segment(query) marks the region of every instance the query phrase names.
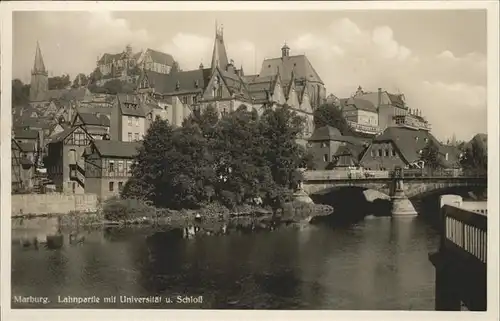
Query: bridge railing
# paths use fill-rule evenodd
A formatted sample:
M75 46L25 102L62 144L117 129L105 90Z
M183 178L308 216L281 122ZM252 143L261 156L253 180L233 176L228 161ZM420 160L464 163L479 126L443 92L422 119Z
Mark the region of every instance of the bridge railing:
M442 212L443 221L441 237L440 252L456 255L468 259L474 259L486 264L487 260L487 216L484 214L465 209L450 205L443 205Z
M457 169L438 169L424 168L422 169L404 169L403 172L404 177L479 177L486 177L486 173L480 171L476 171ZM391 171L390 176L392 178L394 171Z

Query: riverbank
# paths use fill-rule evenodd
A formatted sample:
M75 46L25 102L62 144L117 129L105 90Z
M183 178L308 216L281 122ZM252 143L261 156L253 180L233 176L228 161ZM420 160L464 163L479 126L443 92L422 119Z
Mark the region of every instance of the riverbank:
M56 213L39 215L28 214L13 216L12 228L22 228L28 226L26 222L35 219L56 219L59 227L109 226L144 225L169 225L177 227L182 227L194 223L206 225L217 225L222 223L239 222L265 223L274 222L296 223L307 222L314 216L325 216L334 212L331 206L319 204L309 204L301 202L292 202L284 204L283 208L275 213L269 209L258 206L243 205L232 210L217 204L212 204L200 209L192 210L183 209L179 210L156 208L136 201L126 200L115 200L92 212L72 211L66 214L60 214ZM32 223L30 228L34 228Z

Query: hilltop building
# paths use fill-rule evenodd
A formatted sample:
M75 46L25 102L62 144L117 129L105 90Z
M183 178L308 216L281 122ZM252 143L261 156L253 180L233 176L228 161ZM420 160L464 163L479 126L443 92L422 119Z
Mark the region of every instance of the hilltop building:
M131 46L128 44L123 52L114 54L106 53L101 56L97 61L97 67L103 76L109 76L109 78L117 78L126 77L130 71L132 69L136 67L147 70L163 74L168 74L175 67L176 63L172 55L155 50L149 48L140 52L134 53Z
M138 83L138 91L145 101L154 101L168 111L162 114L174 125L178 125L195 110L201 110L210 105L214 106L221 115L243 108L247 110L255 110L261 115L264 106L280 106L287 105L301 115L306 117L306 127L300 142L305 144L305 140L313 133L313 113L312 98L318 104L324 97L324 86L319 76L305 56L289 56L289 48L286 44L282 49L282 57L265 61L264 65L272 67L262 69L261 74L257 75L245 75L242 67L237 68L233 60L228 58L224 40L223 28L216 26L215 37L210 67L205 68L202 63L197 70L179 71L164 74L144 69Z

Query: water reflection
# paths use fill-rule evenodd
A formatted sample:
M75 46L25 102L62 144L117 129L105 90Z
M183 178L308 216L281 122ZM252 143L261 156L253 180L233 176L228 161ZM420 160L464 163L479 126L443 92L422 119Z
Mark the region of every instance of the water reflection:
M434 309L434 270L426 255L437 246L438 236L422 219L406 220L372 217L347 225L338 226L321 224L296 227L223 224L208 227L198 224L181 228L151 227L110 228L78 231L77 235L85 235L84 242L69 244L69 234L76 232L63 230L64 244L59 250L27 248L13 241L12 254L12 279L13 295L50 296L52 303L46 306L36 306L17 303L12 308L32 307L41 308L74 307L57 302L56 296L101 296L123 295L146 296L159 295L163 298L181 296L203 296L203 302L196 304L163 303L159 304L123 304L115 303L79 305L78 308L159 308L312 309Z

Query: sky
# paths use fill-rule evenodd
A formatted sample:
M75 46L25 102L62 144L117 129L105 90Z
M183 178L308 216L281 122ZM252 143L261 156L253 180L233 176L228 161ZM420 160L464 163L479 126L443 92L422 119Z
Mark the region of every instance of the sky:
M72 78L81 72L88 74L96 67L96 60L105 52L122 52L128 43L135 51L150 48L172 54L183 70L196 69L202 62L206 67L210 64L216 21L224 26L224 38L229 58L244 69L245 74L258 74L264 58L280 57L280 48L286 43L290 46L290 54L306 54L325 84L327 91L340 98L349 97L359 85L366 91L376 91L379 87L392 93L404 93L410 109L419 109L432 125L432 134L444 141L455 134L458 140L470 140L475 133L487 131L487 109L486 105L487 59L486 10L394 10L270 12L230 12L226 11L196 12L79 12L29 11L13 13L13 77L28 83L38 40L50 77L68 73Z

